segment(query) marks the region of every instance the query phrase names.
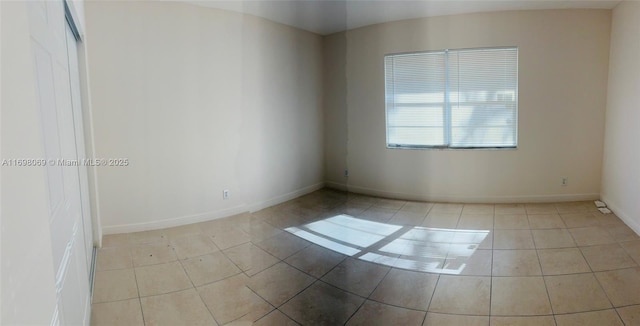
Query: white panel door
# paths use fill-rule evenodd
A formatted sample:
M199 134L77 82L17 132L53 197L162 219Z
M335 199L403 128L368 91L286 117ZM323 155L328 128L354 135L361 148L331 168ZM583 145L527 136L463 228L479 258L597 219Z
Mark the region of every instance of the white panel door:
M78 166L79 154L84 156L84 144L77 139L83 139L81 124L78 75L75 39L65 18L65 10L63 1L29 1L30 28L40 113L42 122L43 141L47 163L47 176L50 205L50 227L57 295L57 320L52 320L53 324L72 325L88 324L90 316L90 279L91 255L93 244L91 231L84 232L86 227L91 230L90 215L84 213L83 199L88 204L88 197L83 198L81 182L86 182L86 172L83 180ZM74 52L70 55L68 47L72 48ZM70 63L76 67L70 69Z

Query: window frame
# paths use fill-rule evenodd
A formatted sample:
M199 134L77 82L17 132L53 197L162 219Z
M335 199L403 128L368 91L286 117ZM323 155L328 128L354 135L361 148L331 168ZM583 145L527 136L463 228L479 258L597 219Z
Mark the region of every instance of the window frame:
M431 150L517 150L519 146L519 57L520 51L519 46L498 46L494 47L462 48L453 49L449 48L439 50L413 51L407 52L400 52L385 54L382 61L383 67L385 119L385 145L387 149ZM444 53L445 63L445 80L444 107L445 113L443 118L446 122L443 126L448 137L447 142L450 143L450 138L452 126L450 117L451 115L451 104L449 96L450 90L449 79L449 61L448 52L453 51L457 52L491 50L501 50L499 49L512 50L516 50L515 71L516 76L515 89L515 118L514 133L515 141L513 146L461 146L439 145L413 145L389 144L389 117L388 112L389 108L387 100L387 76L386 61L387 57L419 54Z

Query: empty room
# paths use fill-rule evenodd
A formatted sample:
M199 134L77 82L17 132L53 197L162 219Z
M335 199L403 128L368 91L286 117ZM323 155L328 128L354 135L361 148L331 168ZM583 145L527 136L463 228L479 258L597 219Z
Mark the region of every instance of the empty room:
M55 0L47 1L0 1L1 79L0 325L640 325L640 24L639 0L509 1L262 0L258 1Z

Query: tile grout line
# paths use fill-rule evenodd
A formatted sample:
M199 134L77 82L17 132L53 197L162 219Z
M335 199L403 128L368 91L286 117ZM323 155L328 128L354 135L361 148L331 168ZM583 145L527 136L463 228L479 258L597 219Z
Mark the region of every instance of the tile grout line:
M331 268L326 272L319 277L317 277L295 266L284 260L282 260L282 262L299 271L305 274L306 275L318 280L319 280L328 274L339 265L345 261L346 259L350 257L343 254L339 254L344 256L336 265ZM327 250L330 250L323 247L320 247Z
M140 292L137 278L137 274L135 268L135 267L133 268L135 283L136 281L136 287L138 295L138 299L140 307L140 309L142 317L143 325L146 325L144 309L143 308L142 301L141 303L142 298L140 294Z
M427 315L430 311L431 305L432 305L435 293L438 288L439 282L440 282L441 274L437 274L436 284L435 285L430 297L429 304L426 309ZM425 316L425 321L426 319L426 314Z
M550 297L549 290L547 285L545 273L543 271L542 265L538 251L538 245L535 240L535 238L533 235L533 230L529 229L534 245L534 247L540 270L542 280L545 287L545 290L551 311L552 315L556 316L555 315L554 307ZM557 326L557 321L555 321L555 317L553 317L554 321Z
M395 304L388 303L375 299L370 298L366 298L366 300L385 305L397 308L419 312L426 312L428 311L424 310L413 308L406 307Z
M295 298L305 291L310 288L315 284L320 281L319 279L315 279L315 280L305 287L300 291L284 302L280 305L276 307L275 306L275 310L278 310L290 319L295 321L296 323L301 324L291 316L287 315L285 311L280 309L282 307Z
M541 276L543 280L543 284L545 285L545 290L547 294L547 298L548 298L553 320L555 325L557 325L557 321L555 317L554 308L550 298L550 296L547 285L544 270L543 272L542 264L540 259L538 246L533 235L533 229L529 228L532 238L533 243L534 241L534 246L539 265L540 266ZM562 223L566 226L561 216L559 216ZM569 234L571 233L567 231ZM557 212L557 207L556 210ZM575 239L574 242L575 244Z
M427 317L429 313L429 310L433 301L435 293L436 290L440 280L441 274L437 274L436 282L430 296L429 303L426 308L426 311L425 316L423 320L423 325L425 324Z
M623 249L639 267L640 265L640 255L639 253L637 260L631 253L624 245L620 244ZM628 242L639 241L639 245L640 244L640 240L633 240L629 241L622 241L624 242ZM640 250L639 251L640 253Z
M199 298L209 313L216 324L220 325L220 324L214 315L210 308L206 303L202 297L201 293L195 287L195 290Z
M362 303L359 306L349 317L343 324L344 325L348 324L351 319L360 311L367 301L369 299L365 298L364 299Z
M273 311L277 309L277 306L268 301L268 300L252 289L252 288L245 284L244 287L246 287L246 288L257 296L270 306L272 309L270 310L259 318L257 319L260 319L271 313ZM250 314L250 312L248 312L243 315L227 323L231 323L240 319L241 318ZM252 323L256 322L252 320Z
M615 305L599 279L596 274L591 265L584 255L584 254L581 248L577 246L577 242L574 238L574 242L576 242L576 247L577 247L584 260L587 262L587 266L588 266L591 272L591 275L595 278L601 289L607 298L611 307L616 313L616 314L621 322L623 320L622 319Z
M369 294L367 297L363 297L364 299L362 303L359 306L343 324L344 325L346 325L358 312L366 303L369 299L370 296L374 293L377 288L387 276L390 273L391 269L390 267L385 274L374 288ZM345 290L344 289L345 292L352 293L352 292ZM357 295L361 297L363 296Z
M492 303L494 298L493 291L493 284L494 274L493 270L495 255L495 230L492 230L491 234L492 234L491 258L490 272L489 303L489 314L488 318L489 320L489 324L490 324L492 312ZM494 219L495 217L495 207L494 209Z

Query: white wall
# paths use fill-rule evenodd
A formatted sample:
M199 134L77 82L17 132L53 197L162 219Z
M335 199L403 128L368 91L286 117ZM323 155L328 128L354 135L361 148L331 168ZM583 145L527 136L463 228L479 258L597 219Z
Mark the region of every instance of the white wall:
M276 203L323 186L322 43L320 36L250 16L186 4L162 2L86 2L86 17L96 157L129 158L129 167L107 167L97 169L99 207L104 233L113 233L158 228L215 218ZM231 191L231 199L222 200L223 188Z
M626 222L636 233L640 234L640 147L638 143L640 132L638 125L640 118L640 2L626 1L617 6L613 11L607 108L606 115L606 124L602 186L602 198L614 212Z
M327 174L330 184L342 187L345 183L351 191L401 198L449 201L479 202L548 201L594 199L599 197L601 175L611 12L607 10L550 10L483 13L408 20L375 25L325 37L325 53L346 53L346 66L339 64L324 73L346 79L346 91L327 95L327 115L347 114L347 126L327 124L325 132L332 134L346 134L346 139L334 139L328 145ZM406 150L386 149L383 56L390 53L457 48L489 47L494 46L519 46L519 145L517 150ZM340 157L341 144L347 144L346 159ZM347 182L340 174L347 166L350 174ZM561 177L569 177L569 186L561 187ZM340 37L346 37L346 45L339 42Z
M0 252L1 269L0 274L1 302L0 325L47 325L51 323L56 303L55 285L50 232L49 227L49 203L45 169L37 167L6 167L1 167ZM1 17L1 101L1 136L0 155L2 159L39 158L45 157L44 153L42 129L37 103L26 2L11 2L1 1L0 5Z

